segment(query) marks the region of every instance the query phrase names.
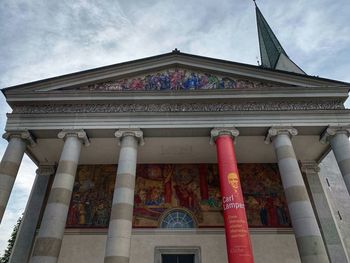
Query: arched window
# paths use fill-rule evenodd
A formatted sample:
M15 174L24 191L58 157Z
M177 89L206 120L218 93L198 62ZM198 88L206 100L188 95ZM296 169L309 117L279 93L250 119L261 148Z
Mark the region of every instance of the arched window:
M162 220L160 226L161 228L182 229L190 228L194 228L196 224L190 213L185 210L181 209L174 209L165 214L165 215Z

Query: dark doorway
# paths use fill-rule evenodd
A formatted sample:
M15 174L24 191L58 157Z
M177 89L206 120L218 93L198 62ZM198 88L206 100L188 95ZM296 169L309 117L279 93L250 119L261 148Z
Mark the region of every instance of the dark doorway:
M162 254L162 263L194 263L194 254Z

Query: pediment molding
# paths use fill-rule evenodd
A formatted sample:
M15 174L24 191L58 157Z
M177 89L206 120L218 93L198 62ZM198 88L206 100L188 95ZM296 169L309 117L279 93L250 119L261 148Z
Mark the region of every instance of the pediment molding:
M116 81L154 73L160 71L174 69L174 68L190 70L200 73L215 75L240 81L248 81L272 85L271 83L281 86L324 87L348 86L350 84L341 82L286 72L275 70L269 70L256 66L233 62L181 53L169 53L152 57L113 65L70 74L15 86L1 90L7 97L20 94L30 94L61 91L74 90L74 88L79 88L94 85L103 85L105 87Z

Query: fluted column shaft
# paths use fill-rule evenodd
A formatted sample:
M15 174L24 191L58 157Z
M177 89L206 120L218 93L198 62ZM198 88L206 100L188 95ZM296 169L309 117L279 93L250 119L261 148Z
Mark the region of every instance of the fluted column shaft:
M282 129L270 128L268 136L272 139L277 159L282 182L285 193L293 228L295 235L300 257L302 263L324 263L329 262L328 258L318 224L306 189L294 151L290 138L290 135L296 135L297 131L292 128L288 129L280 128Z
M55 172L55 167L46 165L40 165L36 172L36 176L28 202L25 211L24 215L21 222L20 227L17 233L16 240L14 244L9 262L11 263L24 262L22 263L28 262L30 256L32 245L34 238L36 229L46 193L50 178Z
M0 165L0 223L1 223L8 201L19 169L26 147L27 139L30 138L30 134L26 130L21 132L17 132L5 133L3 137L9 141L8 145L5 152Z
M142 138L142 132L138 130L137 131L129 130L120 130L116 132L116 137L120 137L121 145L118 164L116 183L114 191L112 207L108 232L104 262L107 263L128 263L130 258L130 248L134 199L134 193L136 173L137 155L138 144L139 138Z
M61 155L55 177L50 193L37 238L33 250L32 257L30 261L32 263L56 263L58 260L65 228L68 211L75 179L76 172L81 150L82 140L86 140L86 135L84 131L64 131L59 134L59 138L65 138L64 146Z

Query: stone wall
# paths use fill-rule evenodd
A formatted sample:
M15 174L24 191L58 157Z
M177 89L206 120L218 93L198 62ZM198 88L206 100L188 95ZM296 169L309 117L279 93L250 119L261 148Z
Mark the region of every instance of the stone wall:
M343 244L347 251L349 258L350 252L350 197L341 174L334 155L331 151L324 159L320 165L320 172L321 182L335 219L343 242Z
M227 262L226 253L226 247L224 233L222 229L215 230L209 229L175 231L152 229L141 230L134 230L131 243L131 263L151 263L155 262L155 248L158 247L200 247L200 263ZM300 261L294 236L291 230L268 230L258 229L252 231L251 235L255 259L255 263L278 263L282 262L287 263L299 263ZM102 262L104 257L105 244L106 240L106 233L91 233L87 232L79 233L78 232L66 234L63 241L62 249L60 254L59 263L83 262L88 263Z

